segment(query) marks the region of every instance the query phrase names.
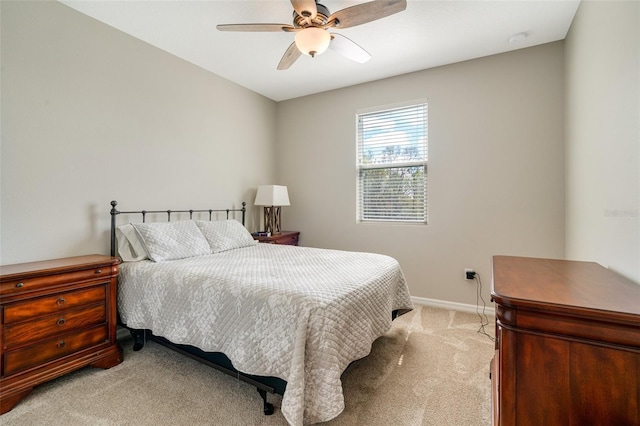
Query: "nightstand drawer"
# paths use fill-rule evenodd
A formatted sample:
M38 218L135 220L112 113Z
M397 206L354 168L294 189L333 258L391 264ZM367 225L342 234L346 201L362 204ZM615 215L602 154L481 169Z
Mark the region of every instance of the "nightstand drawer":
M4 326L3 343L3 350L9 350L58 335L66 333L73 330L106 322L106 311L104 303L100 303L83 308L68 310L52 315L46 316L36 320Z
M108 337L108 326L105 324L98 327L73 333L69 333L31 346L5 353L4 358L3 375L7 375L63 357L66 355L106 342Z
M38 289L47 288L58 285L80 282L98 278L109 277L113 274L112 268L107 266L89 269L30 278L9 280L0 282L0 293L5 296Z
M5 325L24 320L58 312L93 303L106 300L106 292L104 284L96 287L69 292L65 292L52 296L44 297L28 301L8 304L4 308L4 323Z
M261 243L275 244L284 245L292 245L297 246L298 244L300 232L296 231L282 231L281 233L268 236L254 235L253 234L253 238Z
M277 244L288 245L293 245L297 246L298 244L299 235L300 234L296 233L283 238L276 241Z

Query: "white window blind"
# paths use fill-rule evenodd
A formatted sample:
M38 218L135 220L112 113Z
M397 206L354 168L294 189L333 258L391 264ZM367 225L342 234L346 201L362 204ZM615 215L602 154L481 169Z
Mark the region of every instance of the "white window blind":
M427 223L427 182L428 112L426 100L419 103L371 112L357 113L357 220L363 222L396 222Z

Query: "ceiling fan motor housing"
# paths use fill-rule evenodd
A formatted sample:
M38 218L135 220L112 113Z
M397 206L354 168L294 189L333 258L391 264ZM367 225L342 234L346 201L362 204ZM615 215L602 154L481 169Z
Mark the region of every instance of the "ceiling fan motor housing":
M294 9L293 14L293 23L296 28L300 28L315 27L317 26L322 27L327 24L330 15L331 15L327 7L321 4L317 3L317 15L313 18L309 18L309 16L302 16L298 14Z

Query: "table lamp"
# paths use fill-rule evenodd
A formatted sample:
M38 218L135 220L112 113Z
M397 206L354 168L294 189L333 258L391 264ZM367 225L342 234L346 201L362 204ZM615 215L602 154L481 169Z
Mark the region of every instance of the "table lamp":
M281 233L281 206L289 206L290 204L287 188L286 186L274 185L259 185L254 203L256 206L264 206L264 217L265 231L274 235Z

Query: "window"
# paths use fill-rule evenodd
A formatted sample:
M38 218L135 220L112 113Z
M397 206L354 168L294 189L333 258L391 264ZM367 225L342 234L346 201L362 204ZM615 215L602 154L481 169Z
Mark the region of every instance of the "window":
M427 171L427 126L428 112L426 100L419 103L406 104L375 111L357 112L357 218L358 222L394 222L427 223L427 199L426 195Z

